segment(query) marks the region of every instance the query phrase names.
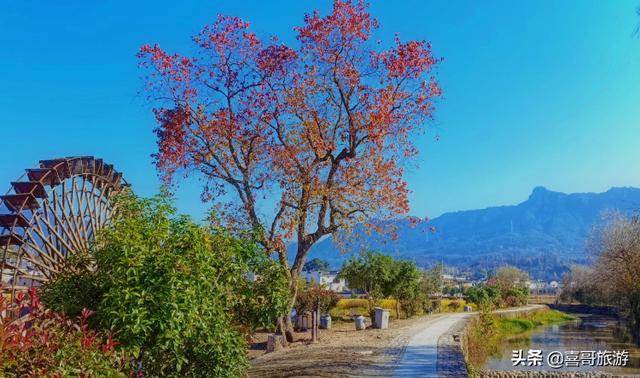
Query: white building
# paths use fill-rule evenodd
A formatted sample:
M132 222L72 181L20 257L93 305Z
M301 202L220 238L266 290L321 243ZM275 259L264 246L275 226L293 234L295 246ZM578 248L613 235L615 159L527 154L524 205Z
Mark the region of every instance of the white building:
M556 281L545 282L541 280L537 280L535 281L528 281L527 283L530 290L531 294L536 295L552 295L556 294L560 284Z
M314 283L320 286L335 292L342 292L347 290L346 282L343 278L337 278L338 272L310 271L303 271L300 276L308 283Z

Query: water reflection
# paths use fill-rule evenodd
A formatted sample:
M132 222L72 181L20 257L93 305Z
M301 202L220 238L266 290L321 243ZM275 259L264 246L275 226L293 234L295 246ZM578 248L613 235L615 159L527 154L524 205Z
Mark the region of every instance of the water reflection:
M539 327L527 333L506 340L496 356L489 358L484 367L491 370L565 370L598 371L626 374L640 374L640 347L625 340L621 326L615 318L599 315L576 315L579 319L559 324ZM629 360L626 367L593 367L589 366L571 367L564 367L560 369L552 369L543 362L543 366L529 367L518 366L514 367L511 359L513 350L524 349L525 357L528 349L537 349L542 350L544 356L553 351L565 352L570 351L598 351L625 350L629 352Z

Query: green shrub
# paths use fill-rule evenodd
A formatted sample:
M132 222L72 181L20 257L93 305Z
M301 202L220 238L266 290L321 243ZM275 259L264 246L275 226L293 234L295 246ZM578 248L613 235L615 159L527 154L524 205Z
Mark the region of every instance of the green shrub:
M496 317L490 310L489 306L483 306L478 317L473 318L465 330L465 345L467 349L466 358L467 356L467 364L473 366L481 366L488 356L496 352L498 348L498 342L500 338L500 334L499 321Z
M151 200L139 200L135 198L123 198L119 204L123 216L99 238L99 247L95 252L99 278L103 285L104 293L98 311L102 324L107 328L117 331L119 338L141 361L146 375L153 377L216 377L241 375L246 367L245 340L233 324L232 311L236 306L236 298L232 294L235 285L244 280L244 272L237 260L238 250L244 247L243 243L218 231L197 225L187 217L172 217L174 211L164 196Z
M503 306L512 307L524 305L528 303L529 289L522 287L513 287L506 289L503 292L497 285L488 285L484 286L467 288L464 293L466 296L469 302L474 303L480 306L487 305L498 308Z
M402 301L400 301L400 307L403 312L410 318L424 311L424 306L425 300L422 298L413 299Z
M39 296L49 309L60 312L72 317L78 317L84 308L91 309L97 309L102 296L102 289L92 268L93 261L90 255L84 251L67 258L60 272L54 281L50 281L43 284L39 291Z
M245 336L257 327L273 324L276 318L286 310L289 293L285 273L279 265L247 238L232 237L219 227L198 225L188 217L176 216L167 195L144 200L128 195L118 199L118 216L109 228L101 233L92 249L92 264L79 262L46 287L46 305L73 313L80 306L95 305L99 327L115 332L122 344L139 362L146 377L223 377L244 375L247 365ZM250 272L257 272L257 280L251 282L247 277ZM86 294L75 297L79 290Z
M490 301L488 293L484 288L480 287L470 287L465 290L464 294L466 295L468 301L475 304L480 305L487 303Z

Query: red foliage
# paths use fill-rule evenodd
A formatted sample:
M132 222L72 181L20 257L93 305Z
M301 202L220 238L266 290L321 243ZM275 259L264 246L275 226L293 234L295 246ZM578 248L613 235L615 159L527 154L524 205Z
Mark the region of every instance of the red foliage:
M329 311L336 307L340 297L336 292L320 287L313 287L300 291L296 304L297 309L300 313L306 311L314 311L317 305L322 313L329 313Z
M296 49L278 43L275 38L266 44L249 30L249 24L235 17L221 17L193 38L199 52L191 58L168 54L156 46L144 45L139 52L140 65L147 69L146 86L150 99L159 101L163 105L155 110L159 125L157 130L159 150L155 158L159 171L169 183L179 171L185 174L198 170L205 178L205 198L218 197L230 190L238 197L230 202L236 205L228 214L228 221L264 230L262 244L269 250L279 251L281 263L288 267L284 241L295 237L300 247L292 271L297 275L311 245L323 236L374 218L382 220L406 213L408 209L408 188L403 176L405 161L418 153L411 139L433 115L433 100L442 94L432 71L439 60L432 55L430 44L425 41L402 42L396 35L392 48L384 49L369 40L379 24L369 13L365 3L335 0L331 14L322 17L317 11L306 15L302 26L296 28L299 45ZM269 220L259 215L260 201L276 194L280 196Z
M16 376L37 377L49 376L54 377L62 376L58 369L62 365L74 367L84 377L98 376L106 371L125 372L128 362L124 355L115 352L116 343L108 333L105 340L103 335L89 328L87 321L94 311L84 309L78 319L72 319L44 308L39 299L35 289L31 289L27 298L23 292L17 294L14 306L10 306L4 296L0 295L0 375L12 374ZM25 314L21 318L10 320L8 314L16 311L20 314Z

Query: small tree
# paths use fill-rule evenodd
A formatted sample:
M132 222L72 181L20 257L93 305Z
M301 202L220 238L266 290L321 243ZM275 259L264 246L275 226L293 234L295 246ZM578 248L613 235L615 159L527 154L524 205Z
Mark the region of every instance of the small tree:
M438 263L431 269L427 270L423 273L423 277L421 283L421 289L425 294L429 296L438 293L442 292L443 280L443 273L444 267L442 263Z
M190 57L167 53L157 45L144 45L138 56L146 74L145 89L157 106L154 111L157 120L158 152L155 156L156 164L163 178L169 182L179 173L201 175L206 183L203 199L228 198L226 219L233 227L256 230L259 242L268 254L277 253L280 264L289 271L290 309L295 303L297 281L311 247L324 236L346 234L356 225L375 219L389 219L408 212L408 189L403 178L405 162L418 154L413 138L433 116L434 101L442 93L436 82L434 68L439 60L432 55L430 44L424 40L403 42L397 36L389 48L384 49L372 39L379 23L370 14L365 2L336 0L330 13L322 17L318 12L307 14L302 25L296 28L298 46L290 47L276 41L264 42L249 29L249 23L234 17L220 17L194 37L197 53ZM296 240L295 258L290 266L286 241Z
M315 258L305 263L303 270L306 271L322 271L326 272L330 270L330 267L328 262L324 260L317 258Z
M515 267L511 266L506 266L499 268L496 272L494 279L495 284L503 295L509 290L515 288L525 288L527 282L529 278L527 273Z
M390 283L393 277L394 262L392 257L384 255L380 253L371 251L366 251L361 253L359 257L352 257L349 261L344 264L339 273L339 276L347 281L347 285L353 290L363 290L367 298L369 305L369 310L372 322L374 318L373 308L376 302L380 299L390 295L392 287Z
M589 248L595 256L594 273L590 275L597 289L592 295L597 298L601 293L608 304L616 306L626 319L633 338L640 343L640 219L636 216L631 217L618 214L611 214L608 219L601 228L597 229L590 241Z
M467 301L476 304L480 306L489 302L489 297L487 291L480 287L470 287L465 290L465 296L467 297Z
M496 286L486 285L485 286L473 287L467 288L464 293L466 295L469 302L477 304L479 307L483 308L485 307L490 308L499 307L502 297L500 290Z
M377 252L366 251L357 258L353 258L342 266L339 276L346 279L350 289L359 289L364 291L368 299L370 315L373 322L374 314L373 309L377 301L382 298L394 297L396 301L396 309L397 317L400 318L400 309L403 305L408 316L415 313L412 304L421 298L420 286L422 277L414 262L407 260L395 260L391 257Z
M416 311L416 305L424 295L420 288L422 275L413 261L405 260L393 261L393 267L388 291L396 300L396 313L398 320L400 317L400 309L403 308L407 317L413 316Z
M105 327L117 330L122 342L130 348L140 357L146 374L154 377L213 376L240 375L247 365L245 358L245 341L232 322L231 311L235 306L235 297L229 295L244 273L236 262L236 250L247 247L223 234L213 234L184 217L172 218L174 211L165 198L157 198L151 201L140 201L134 198L123 198L119 204L122 216L101 236L95 256L99 267L98 274L104 284L104 293L98 312Z
M606 304L608 296L604 293L609 292L599 282L593 267L575 265L571 267L570 271L563 274L562 283L562 290L560 294L560 300L569 302L576 301L589 305Z
M321 313L327 314L334 308L335 308L340 298L338 294L332 291L318 287L310 287L301 291L296 306L297 310L301 312L304 311L315 311L317 305Z
M443 276L444 266L442 263L438 263L432 268L424 272L421 284L421 290L425 297L423 304L423 311L430 312L438 308L439 308L441 299L439 299L434 303L429 298L433 295L442 293L443 289Z

